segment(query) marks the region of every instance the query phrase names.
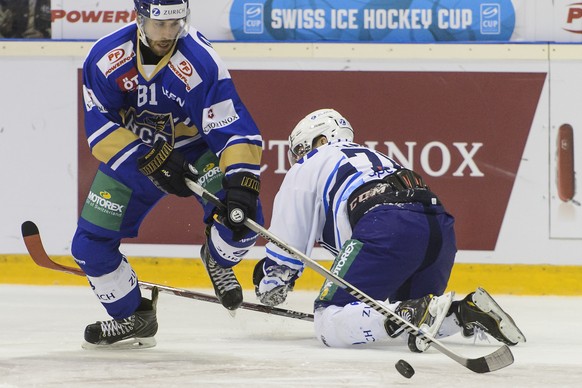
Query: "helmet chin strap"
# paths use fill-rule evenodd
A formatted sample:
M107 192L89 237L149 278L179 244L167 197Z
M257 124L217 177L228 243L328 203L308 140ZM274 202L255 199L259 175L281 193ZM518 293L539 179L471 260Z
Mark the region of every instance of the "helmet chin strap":
M136 20L136 22L138 29L138 36L140 40L146 47L150 47L150 46L147 40L145 33L142 28L142 22L141 24L139 20ZM140 17L139 15L138 18Z

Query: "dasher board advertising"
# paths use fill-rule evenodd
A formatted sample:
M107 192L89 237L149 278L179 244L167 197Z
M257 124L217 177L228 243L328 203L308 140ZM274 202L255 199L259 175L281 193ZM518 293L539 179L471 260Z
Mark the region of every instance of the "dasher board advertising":
M287 42L343 42L418 43L486 42L582 42L582 3L563 0L371 0L366 1L344 0L327 1L318 0L190 0L190 23L212 41ZM97 39L135 20L134 0L51 0L51 14L52 39Z

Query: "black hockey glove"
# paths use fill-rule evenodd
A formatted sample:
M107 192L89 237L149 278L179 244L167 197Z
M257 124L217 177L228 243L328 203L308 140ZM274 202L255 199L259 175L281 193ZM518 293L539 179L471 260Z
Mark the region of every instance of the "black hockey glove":
M223 221L226 226L234 232L233 237L234 241L239 241L250 231L243 223L247 217L255 221L257 210L257 204L260 187L260 181L258 177L250 173L235 173L228 177L223 179L223 187L226 192L225 205L226 203L226 214L223 215Z
M138 169L145 175L161 190L169 194L173 194L182 197L187 197L194 194L188 187L185 182L186 177L195 181L198 177L198 171L191 165L187 162L182 154L174 149L170 144L162 140L158 140L150 151L144 156L138 159Z

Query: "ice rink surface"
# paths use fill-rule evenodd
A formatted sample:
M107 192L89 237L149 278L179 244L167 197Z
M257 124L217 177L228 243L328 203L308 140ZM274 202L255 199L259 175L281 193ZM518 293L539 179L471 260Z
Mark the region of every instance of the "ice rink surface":
M496 299L514 318L529 341L512 348L516 363L502 370L482 375L471 372L434 349L422 354L411 354L400 341L364 349L327 349L313 337L312 323L239 309L234 319L220 305L161 294L158 305L158 319L160 326L156 339L158 344L155 348L127 351L88 351L81 349L83 330L88 323L109 318L88 287L48 287L0 285L0 387L281 387L377 387L404 386L461 388L496 387L582 387L582 297L526 297L493 295ZM458 335L443 340L451 349L464 356L477 357L491 352L500 345L495 341L474 343ZM284 307L309 313L316 293L303 291L292 293ZM404 379L393 366L400 359L406 359L417 372L411 379ZM256 302L253 292L246 292L245 297L248 302Z

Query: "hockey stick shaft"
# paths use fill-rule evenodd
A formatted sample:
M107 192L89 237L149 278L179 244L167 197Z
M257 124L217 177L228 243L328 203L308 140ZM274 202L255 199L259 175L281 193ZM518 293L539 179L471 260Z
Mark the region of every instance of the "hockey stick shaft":
M22 224L22 233L25 244L30 255L33 260L38 266L49 269L80 276L86 276L82 269L60 264L51 259L46 252L43 245L38 228L32 221L27 221ZM197 292L143 281L138 281L141 288L150 290L155 286L162 292L181 297L219 304L221 304L217 296ZM313 321L313 314L306 313L258 304L243 302L239 308L268 314L291 318L308 321Z
M510 348L504 345L489 355L473 359L462 357L435 338L396 314L381 303L372 298L343 279L334 274L306 255L288 244L251 219L244 219L244 225L292 256L302 261L305 265L342 288L358 300L374 309L385 317L399 326L409 333L429 343L438 350L455 361L476 373L485 373L500 369L512 364L514 360ZM220 210L225 212L225 206L218 198L196 182L186 178L186 184L198 196L212 203Z

